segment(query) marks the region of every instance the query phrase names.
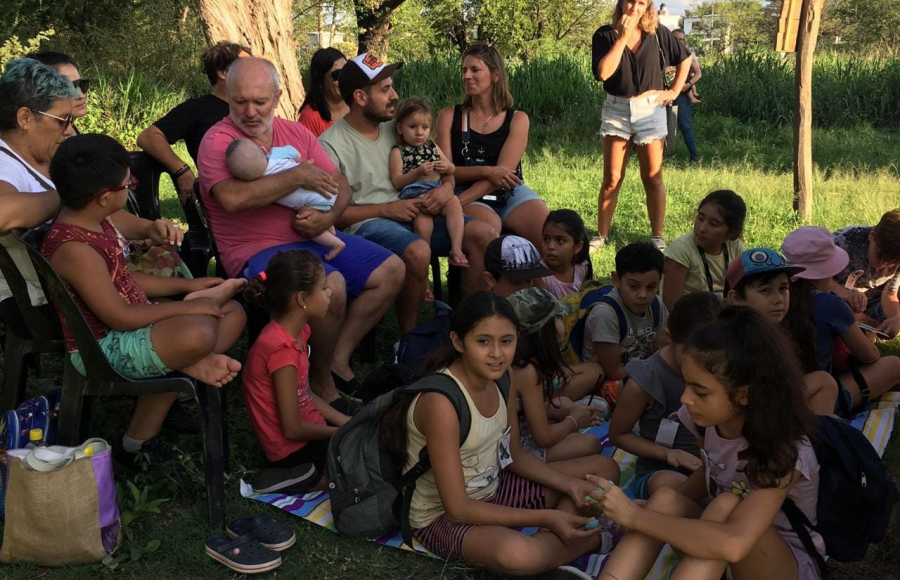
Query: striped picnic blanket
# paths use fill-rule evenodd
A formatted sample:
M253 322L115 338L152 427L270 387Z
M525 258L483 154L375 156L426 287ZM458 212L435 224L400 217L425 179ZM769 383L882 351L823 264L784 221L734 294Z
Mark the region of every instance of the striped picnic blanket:
M241 480L241 492L244 496L276 507L336 533L331 511L330 500L326 492L316 492L300 496L289 496L281 494L255 494L247 483ZM870 403L865 410L849 420L850 424L863 432L879 453L883 455L892 433L897 408L900 404L900 393L889 392L878 401ZM620 483L623 489L627 489L635 475L636 457L612 446L608 438L608 423L587 430L601 441L601 453L613 457L621 467ZM674 554L667 545L645 580L666 580L678 561ZM588 554L572 563L592 577L598 576L606 556L595 554ZM411 551L403 542L399 532L374 540L378 544ZM415 541L414 551L433 558L440 558ZM535 533L537 528L527 528L523 533Z

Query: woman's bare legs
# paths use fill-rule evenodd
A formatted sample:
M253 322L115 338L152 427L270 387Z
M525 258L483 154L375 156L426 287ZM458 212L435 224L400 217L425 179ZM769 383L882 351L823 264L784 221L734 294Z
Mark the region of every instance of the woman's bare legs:
M637 154L640 165L641 178L643 183L646 195L648 214L651 227L651 235L655 237L661 237L663 232L666 204L665 190L662 178L664 139L657 139L647 144L636 146Z
M608 237L614 212L616 208L620 189L625 176L625 171L631 144L630 140L612 136L604 136L603 141L603 151L604 169L603 180L600 188L598 200L598 235L604 238Z

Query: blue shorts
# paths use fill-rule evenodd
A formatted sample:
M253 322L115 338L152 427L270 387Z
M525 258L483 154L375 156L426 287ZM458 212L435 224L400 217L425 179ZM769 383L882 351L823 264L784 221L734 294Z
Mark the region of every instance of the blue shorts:
M473 201L466 205L476 205L485 207L494 211L500 217L501 222L505 222L508 217L516 208L525 203L534 200L541 201L540 197L530 188L523 184L518 186L514 189L505 206L501 208L495 208L481 201ZM465 184L456 186L455 193L458 195L466 190L472 184Z
M403 188L399 196L399 199L404 200L412 199L420 197L432 190L442 185L442 181L420 181L408 185Z
M312 241L284 244L263 250L249 259L242 271L242 275L248 279L258 274L266 268L270 259L278 253L299 250L307 250L318 256L322 262L327 276L336 270L344 277L348 296L357 297L362 293L371 274L387 260L391 254L383 248L364 239L359 236L336 232L336 236L346 244L345 248L330 261L325 261L324 257L331 249Z
M112 367L122 375L129 379L138 380L164 376L172 372L161 360L154 349L151 338L152 325L138 329L129 331L120 331L110 330L108 334L97 342ZM74 351L69 354L72 365L81 374L86 376L85 366L80 352Z
M401 222L384 218L376 218L365 222L355 231L356 235L389 250L398 256L402 256L408 246L414 242L423 239L414 233L412 222ZM431 248L433 255L448 257L450 250L450 239L444 216L433 216L434 226L431 238ZM464 216L465 224L474 218Z
M653 470L641 475L635 475L630 484L627 490L632 495L634 499L649 499L650 494L649 489L650 481L654 475L664 470Z

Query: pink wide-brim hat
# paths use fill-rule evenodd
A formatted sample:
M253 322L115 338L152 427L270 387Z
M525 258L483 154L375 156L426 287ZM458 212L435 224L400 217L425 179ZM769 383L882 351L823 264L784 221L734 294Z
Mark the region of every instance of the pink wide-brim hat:
M832 234L825 227L813 226L806 226L796 230L786 237L782 246L782 251L786 259L793 265L804 266L805 271L795 274L795 277L804 279L817 280L830 278L838 274L846 268L849 262L849 256L845 250L835 245Z

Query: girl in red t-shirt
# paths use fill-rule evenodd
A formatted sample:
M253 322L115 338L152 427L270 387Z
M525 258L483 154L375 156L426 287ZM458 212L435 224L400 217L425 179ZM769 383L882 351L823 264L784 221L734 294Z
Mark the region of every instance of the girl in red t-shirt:
M242 388L251 423L270 464L273 468L292 468L305 464L314 464L319 474L323 473L328 442L332 434L349 419L308 389L308 343L310 332L308 320L325 316L329 307L331 291L327 284L324 270L318 258L309 251L299 250L278 254L270 260L266 269L251 280L245 291L246 298L269 310L273 319L262 331L250 351L244 368ZM324 478L319 476L317 489L324 489Z

